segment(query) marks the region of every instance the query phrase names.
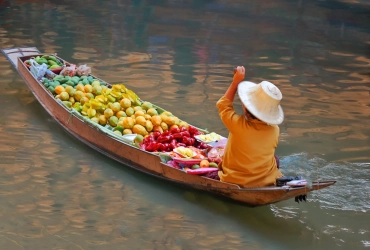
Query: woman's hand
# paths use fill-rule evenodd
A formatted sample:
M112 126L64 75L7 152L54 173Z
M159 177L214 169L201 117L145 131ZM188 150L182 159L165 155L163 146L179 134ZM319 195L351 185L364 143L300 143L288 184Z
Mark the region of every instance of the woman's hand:
M226 91L224 96L233 102L235 94L236 94L239 83L243 81L244 79L245 73L245 69L243 66L239 66L235 69L234 70L234 74L233 81L230 85L228 89Z
M245 76L245 68L242 66L238 66L234 71L233 83L239 84L240 82L244 80Z

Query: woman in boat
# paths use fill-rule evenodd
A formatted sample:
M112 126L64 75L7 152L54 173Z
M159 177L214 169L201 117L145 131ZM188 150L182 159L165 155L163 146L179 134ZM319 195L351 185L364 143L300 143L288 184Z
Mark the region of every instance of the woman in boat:
M236 184L242 187L262 187L276 185L276 179L283 176L279 169L279 163L278 159L275 155L275 150L278 144L279 132L278 124L282 123L284 116L280 103L282 95L279 89L272 83L263 80L260 84L244 81L245 69L243 66L238 66L235 73L231 84L225 93L216 104L220 118L229 131L228 140L222 160L219 166L218 176L221 181ZM239 116L234 110L233 103L236 92L238 92L238 96L242 103L244 114Z

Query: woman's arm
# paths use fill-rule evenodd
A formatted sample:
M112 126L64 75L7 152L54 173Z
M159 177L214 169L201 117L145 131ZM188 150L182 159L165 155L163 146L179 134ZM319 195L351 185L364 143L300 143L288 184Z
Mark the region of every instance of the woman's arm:
M239 83L243 81L245 76L245 68L242 66L238 66L234 75L232 83L230 85L226 91L224 96L228 99L233 102Z

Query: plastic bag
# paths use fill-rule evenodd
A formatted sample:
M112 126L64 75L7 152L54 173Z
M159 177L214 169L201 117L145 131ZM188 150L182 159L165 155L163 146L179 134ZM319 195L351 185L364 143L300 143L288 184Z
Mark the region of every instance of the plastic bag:
M65 67L60 73L60 75L67 76L75 76L76 70L76 65L72 64L70 65Z
M87 76L91 74L91 68L89 67L85 64L81 65L79 65L76 70L76 75L81 76L85 75Z
M32 74L36 79L40 80L45 74L47 70L47 65L45 63L41 64L41 65L37 63L34 59L30 59L30 63L31 65L30 70Z
M218 163L217 164L221 162L227 142L227 138L222 138L222 139L218 141L218 142L214 144L211 150L209 150L208 155L207 155L210 161L214 162Z

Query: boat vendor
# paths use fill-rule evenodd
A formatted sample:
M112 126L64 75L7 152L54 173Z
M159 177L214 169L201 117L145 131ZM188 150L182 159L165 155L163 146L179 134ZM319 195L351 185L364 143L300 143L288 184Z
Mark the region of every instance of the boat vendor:
M248 81L244 81L245 69L243 66L238 66L235 73L231 84L224 95L217 102L218 111L220 118L229 131L228 140L222 160L219 166L218 176L221 181L236 184L242 187L262 187L276 185L276 179L283 176L279 169L279 161L275 154L275 150L278 144L279 135L280 131L278 125L282 123L284 118L284 114L280 104L282 97L280 90L273 84L267 81L256 84ZM238 96L242 103L244 114L239 116L234 110L233 103L236 92L238 92Z

